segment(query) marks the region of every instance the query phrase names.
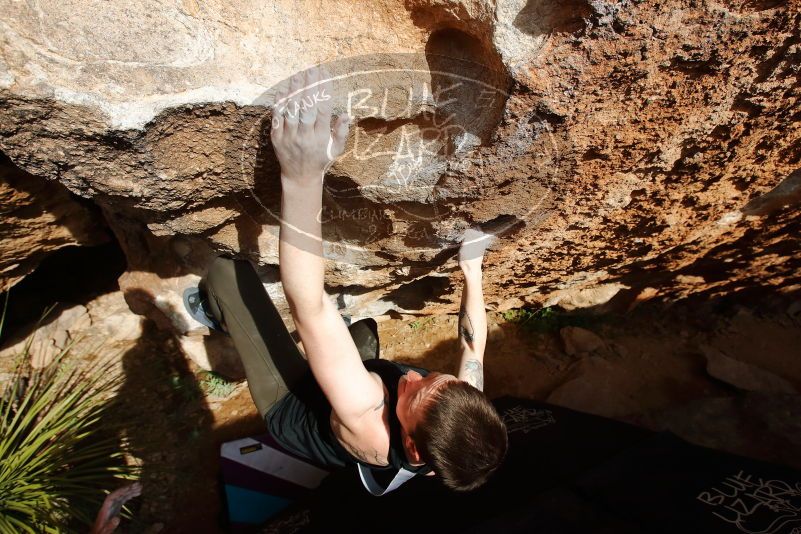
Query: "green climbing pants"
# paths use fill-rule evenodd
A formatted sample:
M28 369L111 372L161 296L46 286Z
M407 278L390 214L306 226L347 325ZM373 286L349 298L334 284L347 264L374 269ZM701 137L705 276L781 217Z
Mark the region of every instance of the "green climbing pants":
M204 283L211 312L229 333L242 361L251 395L261 416L265 415L267 411L310 372L307 362L289 332L250 262L219 257L212 262ZM377 325L374 319L363 319L349 326L349 330L363 360L377 358L379 353Z

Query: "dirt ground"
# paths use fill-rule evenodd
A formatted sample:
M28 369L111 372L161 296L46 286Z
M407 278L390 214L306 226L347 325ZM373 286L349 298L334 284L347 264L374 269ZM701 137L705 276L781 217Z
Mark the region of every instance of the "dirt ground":
M801 468L801 423L797 416L801 409L801 302L775 297L745 303L733 300L671 304L647 303L625 314L593 316L560 313L514 317L491 311L485 363L486 391L491 397L507 395L542 400L660 430L669 429L692 442ZM118 414L134 454L143 467L144 496L133 503L134 519L126 522L121 532L220 532L222 509L218 478L218 446L225 441L264 432L244 381L236 384L224 399L207 392L202 371L184 356L176 339L144 320L140 337L119 346L120 367L126 378L118 396ZM458 363L455 315L390 319L378 323L382 357L445 372L455 372ZM577 351L568 334L574 326L585 336Z

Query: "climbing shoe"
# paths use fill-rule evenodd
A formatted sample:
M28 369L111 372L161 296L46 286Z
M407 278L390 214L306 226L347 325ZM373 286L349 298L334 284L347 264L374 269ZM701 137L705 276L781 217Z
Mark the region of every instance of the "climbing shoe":
M224 328L212 314L210 309L207 295L198 287L188 287L183 294L183 301L186 309L192 318L198 322L214 330L225 332Z

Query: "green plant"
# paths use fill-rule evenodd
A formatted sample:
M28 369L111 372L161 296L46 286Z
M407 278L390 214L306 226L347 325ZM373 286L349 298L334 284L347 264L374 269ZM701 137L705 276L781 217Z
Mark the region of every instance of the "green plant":
M428 324L433 321L434 317L430 317L426 319L419 319L409 323L409 327L413 330L417 330L420 329Z
M591 316L573 313L568 313L561 311L554 307L546 307L535 310L526 308L521 308L508 310L502 313L503 318L508 322L515 323L529 331L538 332L549 332L558 330L565 326L585 326L589 324L600 322L604 318L597 316Z
M228 381L218 374L211 371L202 371L199 373L201 387L206 394L209 395L220 398L224 398L229 396L234 391L236 384Z
M102 504L108 489L119 485L119 479L134 479L137 469L124 462L125 446L103 423L113 406L109 398L120 384L121 375L112 362L87 364L80 369L70 360L68 347L45 369L33 369L30 365L30 343L19 357L13 377L3 389L0 399L0 533L25 532L85 532Z

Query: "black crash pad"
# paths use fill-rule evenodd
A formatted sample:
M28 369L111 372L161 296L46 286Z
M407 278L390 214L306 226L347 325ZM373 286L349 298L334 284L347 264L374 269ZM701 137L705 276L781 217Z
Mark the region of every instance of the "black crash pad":
M335 526L346 531L363 532L389 532L409 530L408 520L400 520L407 512L414 516L415 531L459 532L471 528L518 508L526 515L536 505L531 498L547 490L568 484L584 473L624 450L652 437L653 433L623 423L535 401L504 397L494 402L506 421L510 438L509 454L503 466L485 486L474 492L461 494L447 490L435 479L428 477L416 477L394 492L381 497L373 497L366 492L355 469L348 469L330 475L316 493L310 505L312 528L325 531ZM545 504L540 517L553 516L549 521L557 525L562 514L554 511L552 501ZM570 495L568 510L580 498ZM596 515L604 515L605 511L597 510Z
M611 460L585 474L574 484L578 493L609 513L642 524L647 532L662 533L726 533L801 534L801 473L789 468L692 445L669 433L664 433L623 452Z
M790 469L692 445L668 433L657 434L612 420L538 402L507 397L494 402L507 423L511 444L505 464L483 488L467 494L452 493L431 477L416 477L398 490L383 497L373 497L364 490L355 469L342 470L329 476L309 502L311 531L374 532L441 532L573 534L736 533L801 534L801 474Z

